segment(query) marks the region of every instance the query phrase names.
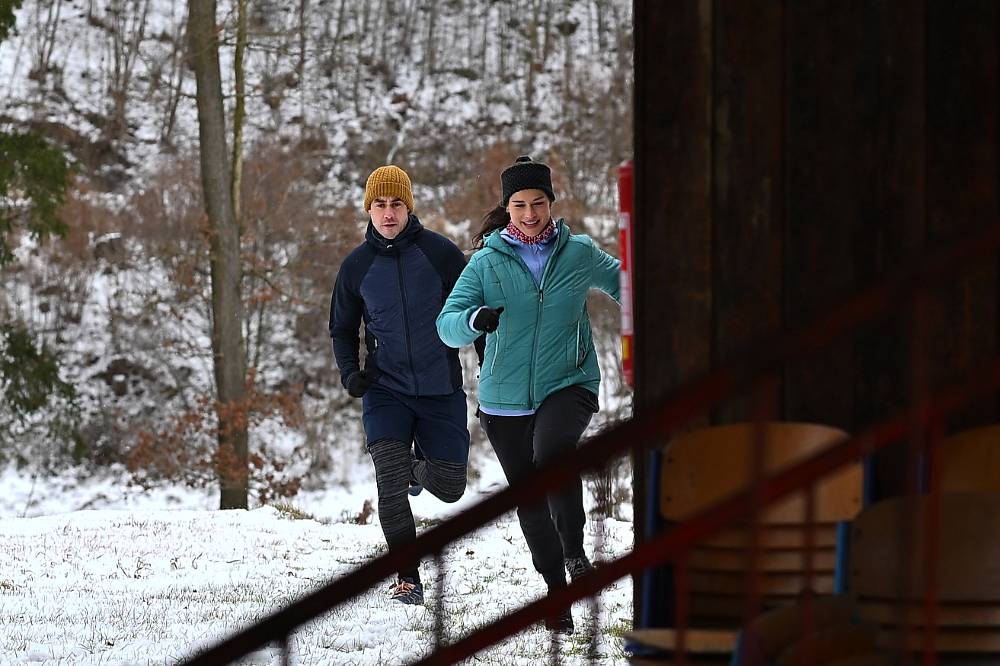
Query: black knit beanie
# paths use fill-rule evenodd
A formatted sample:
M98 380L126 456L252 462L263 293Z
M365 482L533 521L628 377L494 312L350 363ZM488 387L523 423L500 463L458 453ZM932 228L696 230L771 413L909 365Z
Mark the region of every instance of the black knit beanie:
M505 169L501 174L501 183L502 197L501 206L506 207L511 196L518 191L529 189L537 189L543 191L551 202L555 202L551 181L551 170L546 164L533 161L530 156L522 155L517 158L513 164Z

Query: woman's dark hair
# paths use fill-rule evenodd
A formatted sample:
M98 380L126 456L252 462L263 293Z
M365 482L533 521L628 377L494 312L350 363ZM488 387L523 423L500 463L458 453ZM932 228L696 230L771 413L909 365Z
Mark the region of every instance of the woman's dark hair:
M481 228L472 239L473 249L479 249L483 247L485 237L492 231L506 227L510 220L509 214L504 206L499 205L489 211L483 216Z

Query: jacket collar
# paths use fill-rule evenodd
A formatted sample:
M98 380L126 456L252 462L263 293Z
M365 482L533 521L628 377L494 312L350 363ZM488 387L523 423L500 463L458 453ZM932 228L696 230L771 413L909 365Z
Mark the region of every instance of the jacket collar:
M411 213L408 217L406 227L393 239L389 240L382 236L375 228L370 219L365 236L366 241L379 253L388 254L401 251L414 243L417 236L423 228L417 217Z
M512 246L501 237L503 227L490 233L486 238L484 246L516 256L516 252ZM571 233L570 229L562 217L555 222L556 226L555 238L551 241L556 244L552 252L558 252L566 243Z

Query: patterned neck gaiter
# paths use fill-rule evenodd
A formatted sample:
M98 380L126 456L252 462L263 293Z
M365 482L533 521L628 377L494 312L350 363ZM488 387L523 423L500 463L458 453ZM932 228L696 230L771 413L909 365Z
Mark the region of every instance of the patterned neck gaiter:
M535 236L530 237L523 233L512 220L506 227L505 230L510 236L519 241L526 244L531 245L543 242L552 236L556 229L554 220L550 218L549 222L541 232Z

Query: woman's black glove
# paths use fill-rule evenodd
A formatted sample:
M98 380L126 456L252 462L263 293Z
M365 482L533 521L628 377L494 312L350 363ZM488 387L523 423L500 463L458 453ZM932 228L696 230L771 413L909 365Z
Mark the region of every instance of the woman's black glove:
M374 377L368 370L358 370L349 375L346 381L346 387L349 395L356 398L360 398L367 392L374 382Z
M486 307L481 308L474 318L472 324L474 329L488 333L492 333L498 328L500 316L504 309L504 306L495 309Z

